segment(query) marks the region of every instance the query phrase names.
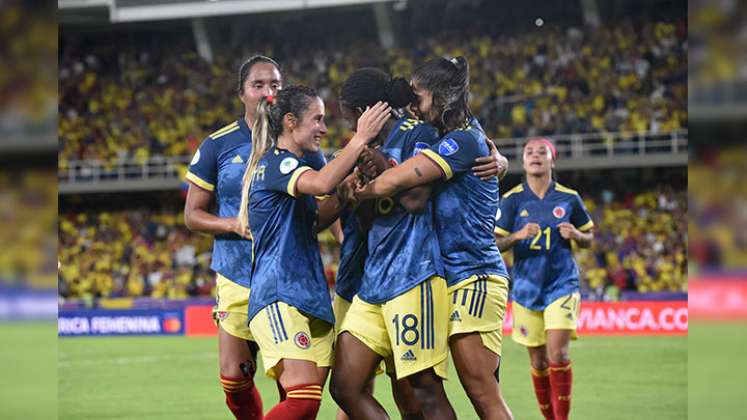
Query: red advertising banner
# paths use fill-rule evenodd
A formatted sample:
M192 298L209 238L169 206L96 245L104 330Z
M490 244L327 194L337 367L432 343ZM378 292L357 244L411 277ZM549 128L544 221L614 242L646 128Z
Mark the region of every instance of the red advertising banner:
M711 320L747 320L747 280L740 278L720 278L716 279L691 280L688 286L689 292L689 307L694 317L698 319Z
M687 301L650 302L646 301L632 301L628 302L582 302L577 325L579 335L686 335L688 331L688 306ZM504 334L510 334L512 329L512 310L509 304L504 325Z
M578 331L580 335L686 335L688 331L688 301L651 302L645 301L634 302L582 302L578 323ZM185 334L195 336L215 335L217 330L211 316L212 306L188 306L185 310ZM510 334L512 323L512 311L509 303L504 324L504 334ZM747 289L745 289L744 297L747 297Z
M190 305L185 308L185 335L190 336L212 336L217 335L217 327L212 318L212 306L206 305Z

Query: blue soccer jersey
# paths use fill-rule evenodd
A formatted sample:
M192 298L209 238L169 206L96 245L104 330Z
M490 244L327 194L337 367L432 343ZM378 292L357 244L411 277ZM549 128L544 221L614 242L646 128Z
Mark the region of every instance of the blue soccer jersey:
M430 277L436 275L443 276L443 270L438 242L433 225L432 201L430 198L423 213L409 214L394 198L381 198L376 201L376 216L368 233L368 256L366 260L361 287L357 295L367 303L376 304L386 302L409 290ZM392 165L400 163L437 141L437 135L434 128L417 120L402 118L396 124L380 149Z
M512 299L528 309L542 310L559 298L579 290L579 272L572 254L571 242L562 237L558 228L558 223L567 222L572 224L581 231L587 231L593 227L593 223L578 193L553 181L543 199L534 194L525 182L504 194L496 220L495 232L505 236L522 229L527 223L537 223L540 227L540 232L533 237L517 242L513 249L514 254Z
M307 314L332 324L334 320L329 291L323 269L317 237L313 230L318 210L314 196L297 195L295 190L298 177L310 168L291 152L273 147L260 160L254 175L250 193L249 208L250 227L254 241L252 288L249 310L250 321L263 307L278 301L284 302Z
M446 181L437 189L435 203L435 226L439 241L446 274L447 284L451 287L474 275L483 274L492 274L508 277L507 269L495 242L493 231L498 204L499 187L497 178L484 181L473 174L472 169L476 158L490 155L487 140L476 119L473 118L468 126L448 133L437 144L421 152L440 166L444 173Z
M338 268L335 288L336 294L348 301L352 303L353 298L360 288L361 282L363 277L365 260L368 254L367 243L367 234L363 230L354 211L349 208L345 208L341 214L340 217L344 238L340 248L340 260Z
M240 119L214 132L203 141L193 158L186 176L187 180L208 191L214 192L217 206L217 217L237 217L241 198L241 187L243 176L252 148L251 132L244 119ZM242 262L251 261L251 242L235 234L215 235L212 257L211 269L227 278L245 287L250 287L251 265ZM327 163L322 152L305 156L307 164L315 169L319 169Z

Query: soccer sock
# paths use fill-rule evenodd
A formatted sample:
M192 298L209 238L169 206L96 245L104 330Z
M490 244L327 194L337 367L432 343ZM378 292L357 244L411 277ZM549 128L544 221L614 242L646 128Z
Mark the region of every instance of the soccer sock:
M532 380L539 407L545 419L550 420L554 419L552 399L552 392L549 369L539 370L532 368Z
M285 390L287 394L287 398L280 402L267 413L264 420L286 420L290 419L305 420L311 420L315 419L321 404L322 394L321 386L317 384L306 384L287 388Z
M254 384L253 380L249 378L232 378L221 375L220 377L226 398L226 404L237 420L247 420L262 419L262 401L259 393Z
M569 361L566 363L556 364L550 363L550 381L552 388L553 409L556 420L567 420L569 415L571 403L572 371L571 362Z

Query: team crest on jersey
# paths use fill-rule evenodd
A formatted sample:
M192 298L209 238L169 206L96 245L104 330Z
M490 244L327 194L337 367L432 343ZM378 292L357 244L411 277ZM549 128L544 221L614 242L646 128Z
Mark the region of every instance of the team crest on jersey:
M280 172L284 175L285 175L297 168L299 163L298 160L292 157L287 157L281 161L280 168Z
M459 150L459 146L455 140L450 138L446 138L439 144L438 149L440 155L447 156L451 156Z
M193 158L190 163L192 166L196 164L200 159L200 152L198 149L197 151L193 157Z
M427 143L421 142L416 142L415 145L413 153L413 155L415 155L421 152L421 151L429 148L429 146Z
M389 158L388 161L391 167L396 167L398 164L397 160L393 158Z
M294 340L295 344L300 348L305 350L309 348L311 344L309 336L304 332L299 332L295 335Z
M216 316L217 320L221 321L225 320L228 316L228 312L224 311L218 311L217 313L216 311Z
M566 212L564 208L560 206L556 206L553 210L553 215L557 218L562 218L565 216Z

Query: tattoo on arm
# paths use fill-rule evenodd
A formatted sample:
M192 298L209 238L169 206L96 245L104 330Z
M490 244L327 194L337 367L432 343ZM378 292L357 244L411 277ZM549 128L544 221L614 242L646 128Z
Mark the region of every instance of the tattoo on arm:
M418 167L414 168L414 170L418 177L422 177L422 174Z

